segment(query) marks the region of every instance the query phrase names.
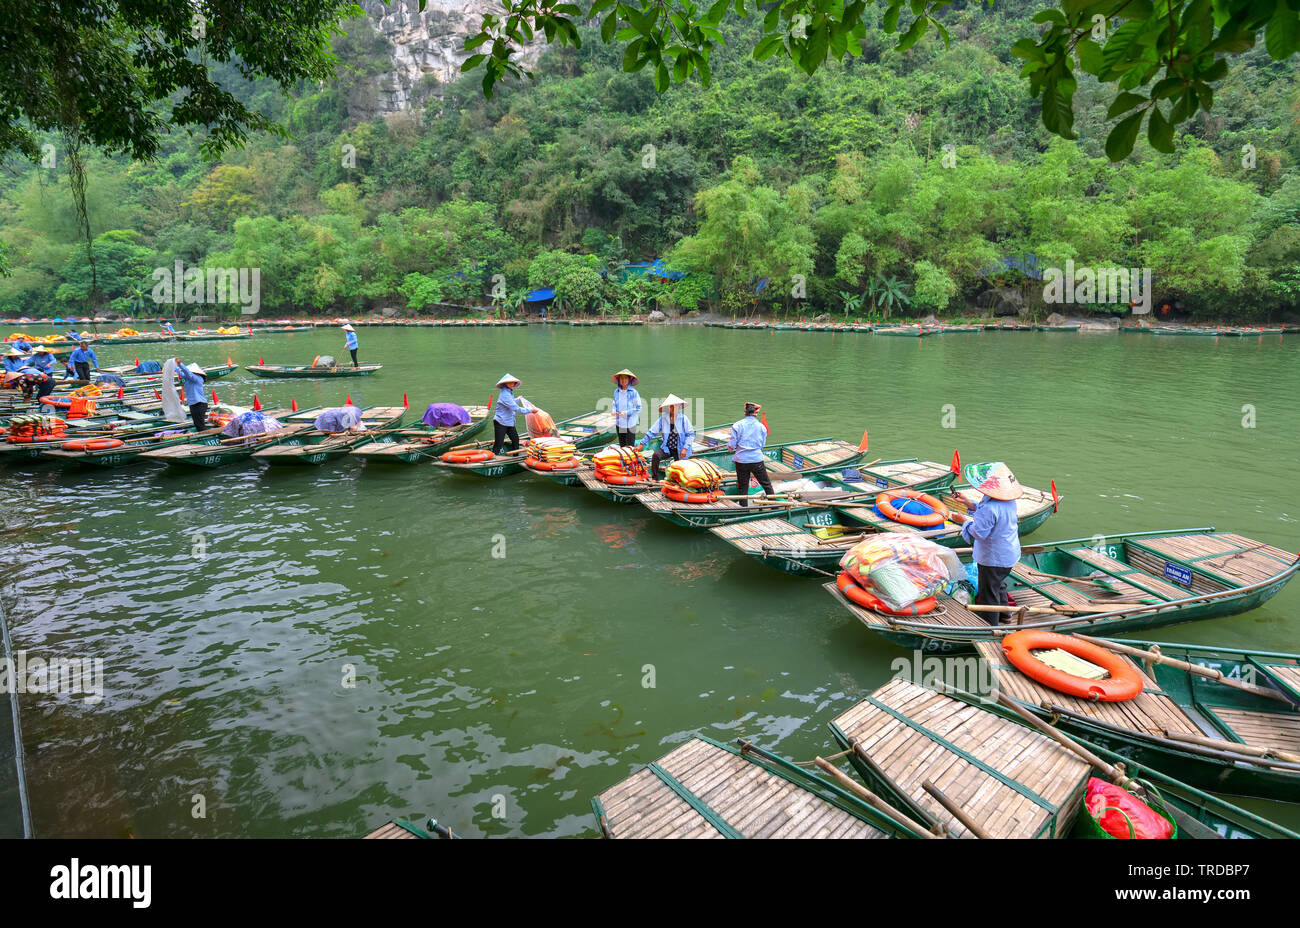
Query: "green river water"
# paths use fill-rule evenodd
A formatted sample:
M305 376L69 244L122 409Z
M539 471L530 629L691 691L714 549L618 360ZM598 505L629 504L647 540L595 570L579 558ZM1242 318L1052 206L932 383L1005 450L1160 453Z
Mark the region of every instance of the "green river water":
M791 578L745 559L718 540L527 474L493 482L349 459L318 468L269 470L259 464L180 474L147 463L114 471L77 471L42 465L0 470L5 505L2 593L16 648L32 654L103 658L106 693L97 706L73 695L23 697L23 731L37 835L174 836L357 836L396 816L435 817L466 836L594 836L591 797L697 731L725 741L741 734L796 760L829 751L828 719L891 676L891 661L911 655L866 632L813 581ZM385 364L374 377L331 382L255 381L242 371L214 384L223 401L311 405L398 404L409 393L414 421L428 402L485 403L502 372L522 378L521 394L561 419L608 402L611 371L631 366L646 400L673 392L691 401L697 427L736 420L746 399L763 403L774 442L829 435L856 441L869 428L871 458L1006 460L1024 483L1045 488L1055 478L1064 504L1033 540L1212 525L1300 551L1300 503L1294 482L1300 451L1300 338L1222 339L1052 333L986 333L925 338L696 328L530 326L526 328L359 330L362 360ZM1158 630L1156 638L1300 651L1300 584L1293 584L1263 608L1242 616ZM186 362L306 363L320 353L346 357L337 329L185 346ZM100 349L101 365L165 356L155 345ZM1300 807L1239 799L1240 804L1299 828Z

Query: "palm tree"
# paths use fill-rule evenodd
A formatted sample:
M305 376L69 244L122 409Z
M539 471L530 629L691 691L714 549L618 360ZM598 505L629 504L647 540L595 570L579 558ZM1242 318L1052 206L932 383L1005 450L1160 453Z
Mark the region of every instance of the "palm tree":
M844 310L846 318L851 314L856 315L858 314L866 298L865 294L857 294L855 295L845 291L841 291L840 295L844 302Z
M888 319L891 311L896 307L904 307L911 305L911 298L906 294L907 285L903 283L896 277L886 277L882 275L879 280L879 301L884 308L885 318Z

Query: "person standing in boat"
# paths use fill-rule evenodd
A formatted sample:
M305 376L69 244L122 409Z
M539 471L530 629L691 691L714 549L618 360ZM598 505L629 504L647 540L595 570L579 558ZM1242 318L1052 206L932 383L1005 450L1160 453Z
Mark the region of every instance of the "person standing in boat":
M618 435L618 443L620 447L632 447L636 442L635 434L639 421L639 413L642 407L642 401L634 386L639 380L629 369L624 369L612 376L616 388L613 395L613 411L615 415Z
M171 323L169 322L163 322L161 325L161 330L163 335L174 337L176 333Z
M495 385L500 389L494 413L494 440L492 450L493 455L500 455L508 438L511 450L517 450L520 446L520 439L515 425L516 415L533 412L534 408L525 398L515 398L514 391L521 383L518 379L507 373Z
M97 356L93 350L89 348L86 340L81 340L77 348L72 352L69 360L75 370L77 379L86 381L90 381L90 373L92 366L97 370L98 366Z
M757 418L762 406L755 403L745 403L745 417L733 424L728 446L733 452L737 482L737 492L743 498L738 501L741 507L748 507L748 493L751 476L757 482L767 496L775 495L765 464L763 451L769 431Z
M983 496L961 528L962 537L972 545L973 559L979 571L975 604L1008 607L1007 581L1021 554L1019 537L1017 501L1024 490L1005 463L997 462L968 465L964 470L966 481ZM990 624L997 624L1006 614L988 613Z
M660 405L660 416L653 426L645 433L638 444L645 449L654 438L660 439L659 447L654 451L651 461L651 476L654 481L661 480L661 464L665 459L684 460L691 456L695 431L685 412L686 402L671 393Z
M183 393L183 402L189 409L195 431L201 431L206 427L207 405L204 387L206 380L206 371L196 362L186 366L179 358L175 358L175 370L182 383Z
M353 327L349 324L345 324L341 327L345 333L345 347L350 353L354 369L358 367L358 337Z

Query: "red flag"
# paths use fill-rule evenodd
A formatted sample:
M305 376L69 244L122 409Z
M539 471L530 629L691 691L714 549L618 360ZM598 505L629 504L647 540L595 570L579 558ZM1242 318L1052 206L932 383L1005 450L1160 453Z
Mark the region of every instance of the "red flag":
M233 366L233 362L230 356L228 354L227 362L227 366Z
M160 391L154 391L154 395L156 399L161 399L161 395Z
M489 412L491 411L493 402L495 397L490 394L489 403L487 404L487 408Z
M214 387L212 390L212 401L214 405L218 405L220 401L219 400Z
M260 357L259 358L259 365L264 365L264 358Z
M1059 496L1056 488L1054 478L1051 482L1051 489L1053 501L1053 513L1057 512L1059 500Z
M135 366L137 366L138 368L139 363L139 359L138 356L135 360Z
M346 405L350 405L348 406L354 405L352 398L351 398L349 394L346 399Z
M864 432L860 444L857 449L860 452L866 452L868 449L868 430L864 430Z
M761 419L763 425L765 429L769 431L770 435L770 430L768 426L767 418L765 413L763 413Z
M959 454L957 449L955 449L951 465L951 469L954 474L960 475L961 471L961 464Z
M255 393L253 397L252 409L259 412L262 408L258 397Z
M403 401L405 409L410 407L408 395L404 393Z
M124 388L120 386L117 395L117 399L123 399L125 394Z
M298 406L295 399L291 399L291 412L298 412Z

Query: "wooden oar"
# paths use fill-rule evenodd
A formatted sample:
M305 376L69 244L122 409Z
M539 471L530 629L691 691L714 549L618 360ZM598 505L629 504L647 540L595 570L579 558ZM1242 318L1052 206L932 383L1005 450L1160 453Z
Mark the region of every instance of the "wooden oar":
M882 812L904 825L923 838L936 839L941 837L903 813L876 794L845 774L824 758L818 756L813 759L817 766L831 775L840 785Z
M1116 642L1077 633L1073 637L1117 653L1139 658L1146 662L1157 663L1177 668L1192 674L1211 679L1223 685L1241 690L1259 696L1294 705L1293 701L1278 691L1225 676L1221 671L1167 656L1156 650L1144 650Z
M1261 747L1248 744L1229 742L1176 732L1162 729L1166 737L1172 740L1221 749L1226 744L1231 745L1231 751L1241 754L1246 754L1266 759L1275 758L1279 760L1294 764L1300 764L1300 754L1272 747Z
M1110 764L1076 741L1058 730L1018 704L1003 692L999 691L995 696L1000 704L1014 712L1027 723L1077 755L1095 768L1102 771L1115 784L1122 786L1129 780L1117 767Z
M922 788L928 793L946 809L972 834L981 839L988 839L992 836L978 825L954 802L928 779L922 782Z
M863 747L857 739L849 739L850 748L863 764L903 802L909 814L917 820L923 822L927 828L941 835L944 831L943 825L910 796L880 765Z

